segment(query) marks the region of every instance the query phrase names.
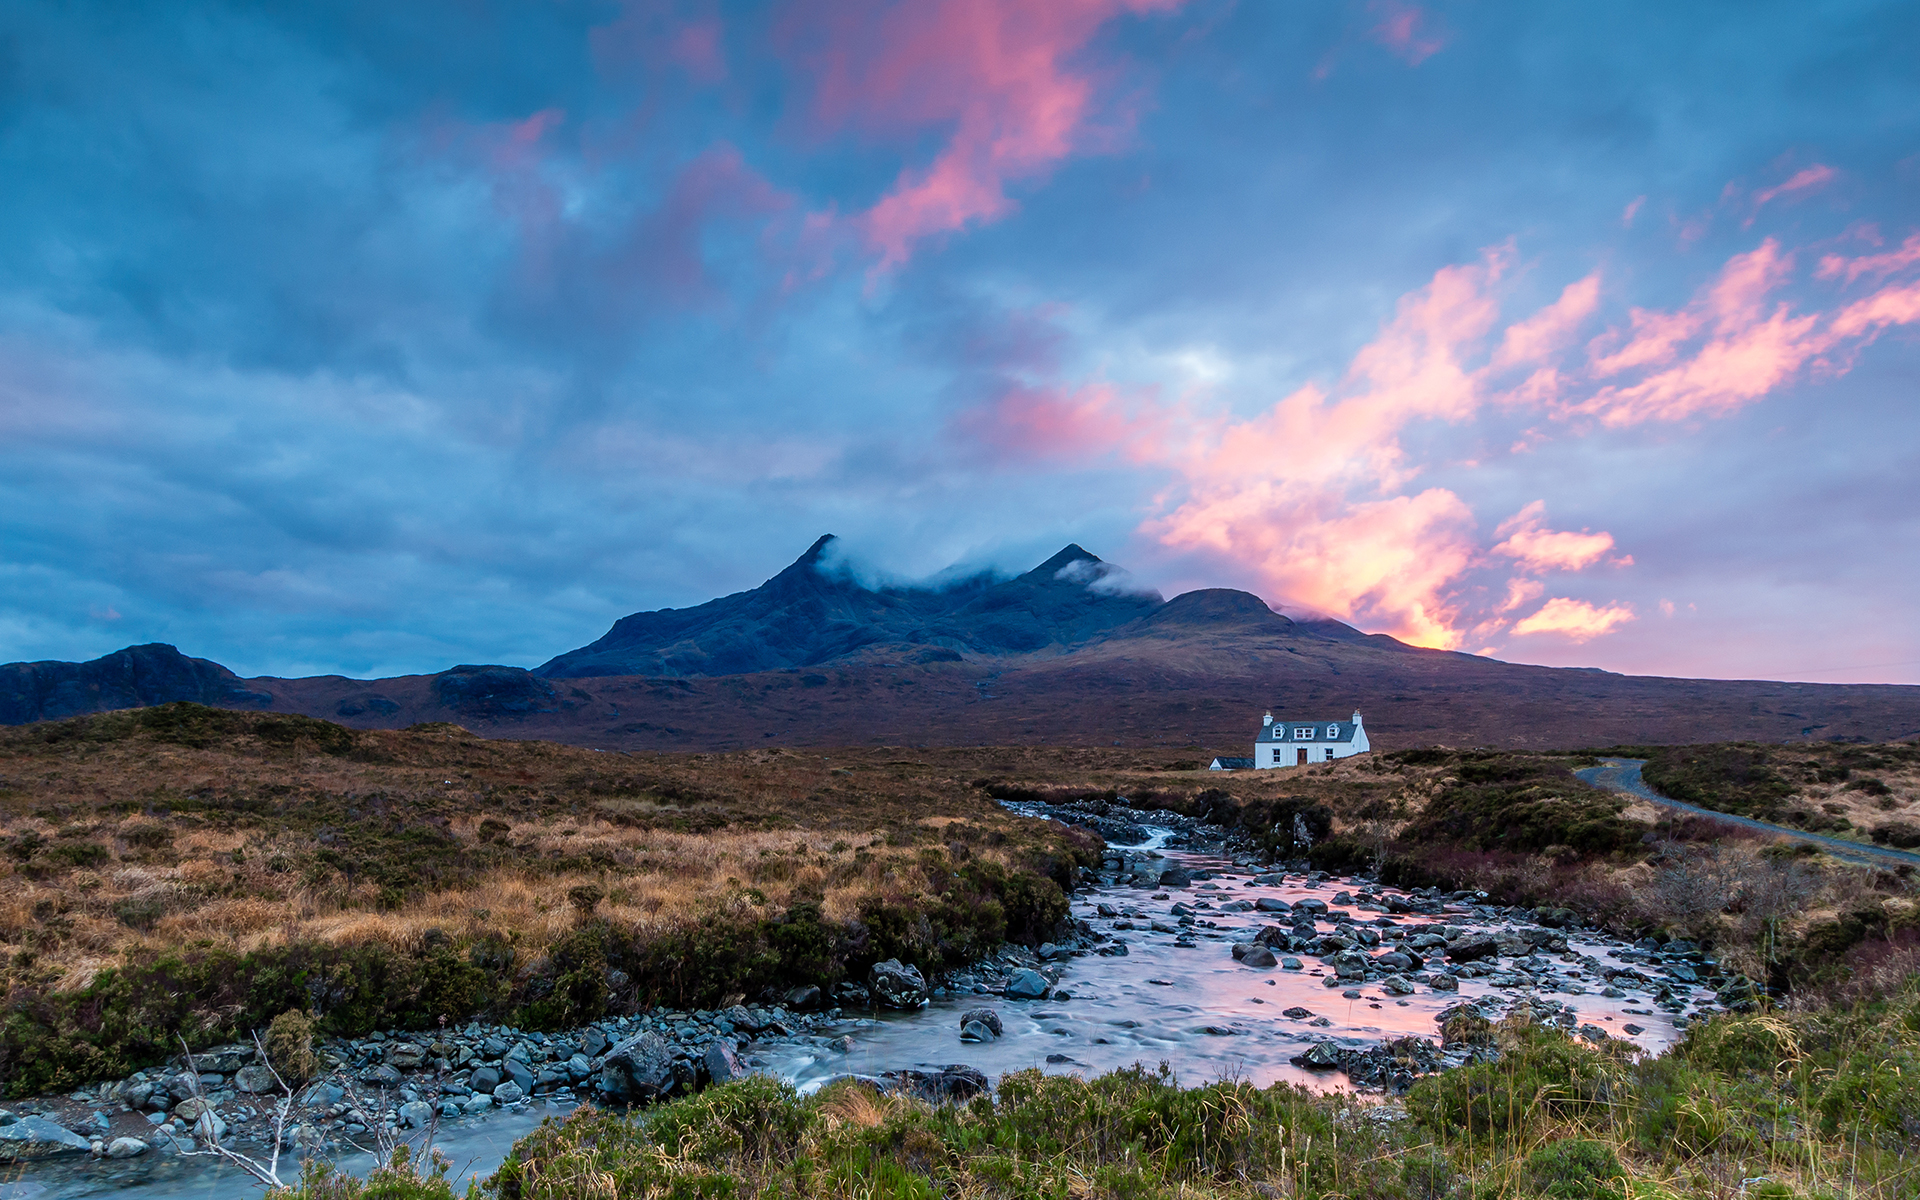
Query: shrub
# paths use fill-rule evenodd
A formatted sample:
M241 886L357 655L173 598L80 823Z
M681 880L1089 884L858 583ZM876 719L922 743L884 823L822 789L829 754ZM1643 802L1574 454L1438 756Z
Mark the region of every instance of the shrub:
M313 1020L305 1013L297 1009L289 1009L273 1019L263 1040L268 1062L288 1085L296 1088L312 1079L319 1072L319 1062L315 1049L316 1030Z
M1602 1142L1586 1139L1574 1139L1546 1145L1529 1155L1526 1162L1528 1176L1542 1195L1552 1200L1624 1200L1627 1194L1623 1168L1614 1150Z
M1579 1042L1557 1030L1516 1022L1511 1018L1498 1029L1504 1052L1500 1061L1475 1063L1419 1080L1408 1095L1407 1110L1420 1123L1437 1132L1502 1143L1522 1140L1558 1119L1581 1116L1604 1106L1625 1081L1625 1072L1615 1052Z

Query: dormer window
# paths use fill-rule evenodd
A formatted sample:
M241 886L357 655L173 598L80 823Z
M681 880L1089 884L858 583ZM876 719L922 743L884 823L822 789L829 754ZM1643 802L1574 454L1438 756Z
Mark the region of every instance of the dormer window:
M1313 727L1296 727L1295 732L1295 738L1298 740L1311 740L1313 736Z

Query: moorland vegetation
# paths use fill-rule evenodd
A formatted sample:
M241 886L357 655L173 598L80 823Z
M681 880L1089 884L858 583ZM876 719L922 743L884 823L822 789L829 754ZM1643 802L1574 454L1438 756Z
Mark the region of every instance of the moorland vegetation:
M453 725L359 732L313 719L178 704L0 731L0 949L5 952L0 1081L15 1096L116 1077L190 1044L230 1040L296 1012L330 1035L483 1016L551 1029L653 1004L710 1005L800 983L829 984L892 956L934 971L973 959L1005 938L1033 945L1056 932L1076 870L1099 859L1092 833L1010 813L999 798L1167 808L1234 829L1270 856L1407 884L1468 888L1638 936L1693 938L1771 990L1760 1012L1697 1026L1677 1052L1644 1063L1522 1021L1475 1033L1503 1049L1498 1060L1421 1083L1400 1121L1380 1121L1351 1099L1225 1082L1192 1089L1147 1070L1090 1080L1009 1077L995 1097L944 1110L844 1087L804 1100L757 1080L631 1118L589 1112L529 1140L491 1187L497 1195L1550 1195L1735 1195L1738 1172L1790 1180L1775 1194L1910 1194L1920 1122L1920 1006L1910 990L1920 959L1920 922L1905 872L1860 869L1703 818L1674 816L1588 787L1571 773L1593 755L1415 749L1287 772L1208 774L1192 752L1045 748L630 754L477 737ZM1718 799L1775 788L1788 814L1836 790L1895 820L1915 802L1912 746L1770 748L1692 747L1649 753L1648 780ZM439 1187L414 1164L392 1175L394 1190ZM362 1184L315 1176L307 1195L352 1195Z

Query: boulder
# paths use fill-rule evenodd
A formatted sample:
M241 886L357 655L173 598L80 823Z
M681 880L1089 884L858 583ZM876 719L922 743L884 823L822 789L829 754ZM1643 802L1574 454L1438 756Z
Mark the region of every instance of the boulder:
M381 1063L362 1073L361 1081L377 1088L391 1088L399 1086L403 1078L400 1072L390 1064Z
M1271 949L1267 946L1255 944L1248 949L1241 957L1241 961L1246 965L1254 968L1267 969L1277 966L1277 960Z
M432 1124L435 1112L433 1106L423 1101L414 1101L400 1105L398 1112L399 1123L402 1128L425 1129Z
M1347 980L1354 979L1364 979L1371 961L1366 955L1354 950L1344 950L1332 956L1330 963L1339 979Z
M150 1148L147 1142L129 1136L115 1137L106 1147L106 1157L114 1159L122 1159L136 1157L147 1152Z
M1296 1065L1316 1071L1340 1069L1343 1059L1341 1048L1331 1042L1320 1042L1314 1044L1303 1054L1292 1056L1291 1061Z
M1300 959L1296 957L1288 956L1281 959L1280 965L1283 970L1295 971L1304 970L1304 965Z
M461 1106L462 1111L468 1115L478 1115L489 1111L493 1106L494 1102L492 1096L488 1094L477 1094L466 1099Z
M471 1073L467 1086L477 1093L491 1094L503 1079L502 1071L493 1067L481 1067Z
M597 1086L603 1096L616 1103L648 1103L670 1095L677 1085L670 1047L654 1034L644 1033L621 1041L608 1051L603 1060Z
M1309 897L1296 902L1293 904L1294 911L1309 914L1316 917L1324 915L1328 912L1328 906L1326 902L1317 898Z
M72 1153L90 1153L92 1143L86 1138L42 1117L27 1116L0 1127L0 1160L21 1161Z
M1183 868L1174 867L1163 871L1158 878L1158 885L1164 888L1185 888L1191 885L1196 877L1194 872Z
M928 1002L928 990L924 978L916 967L903 964L896 958L873 964L869 971L868 986L878 1003L889 1008L904 1010L918 1009Z
M399 1070L406 1071L418 1069L426 1057L424 1048L409 1042L394 1042L387 1046L384 1053L384 1061Z
M866 1008L872 1003L871 996L867 988L851 981L844 981L833 986L832 993L838 1004L844 1007L857 1008Z
M702 1058L702 1063L711 1082L716 1085L724 1084L743 1078L748 1074L748 1070L731 1043L717 1039L709 1045Z
M1002 1020L995 1010L982 1007L968 1010L959 1020L963 1030L970 1024L979 1024L989 1032L992 1038L1003 1036L1004 1028Z
M192 1129L193 1136L201 1142L209 1144L218 1144L225 1138L228 1129L227 1124L217 1113L209 1109L201 1114L193 1124Z
M1009 978L1004 991L1005 996L1010 999L1023 1000L1038 1000L1044 998L1052 986L1045 977L1038 972L1028 968L1023 968L1015 971Z
M909 1071L902 1073L910 1090L916 1094L935 1103L953 1100L966 1100L989 1091L990 1081L983 1072L963 1064L952 1064L937 1072Z
M1492 957L1500 953L1500 946L1494 937L1484 934L1465 934L1446 943L1446 954L1449 959L1456 962L1473 962Z
M1311 1010L1298 1006L1294 1006L1283 1010L1282 1015L1292 1019L1307 1019L1314 1016Z
M504 1106L515 1104L525 1098L526 1091L514 1082L509 1080L498 1085L494 1090L491 1096L492 1102L497 1105Z
M1458 981L1454 976L1442 971L1434 971L1427 978L1427 983L1434 991L1453 992L1457 991L1459 986Z
M612 1043L610 1038L598 1027L588 1027L581 1035L580 1043L582 1053L589 1057L596 1057L605 1052Z
M1415 985L1403 975L1395 974L1382 981L1382 990L1388 994L1399 996L1412 995L1415 991Z
M519 1086L524 1091L531 1091L537 1078L536 1073L526 1061L515 1056L503 1060L501 1070L509 1081Z
M811 1012L820 1009L824 1003L824 996L819 987L812 985L802 985L788 991L785 998L786 1007L798 1012Z
M272 1071L265 1064L255 1063L243 1067L233 1075L233 1086L240 1092L251 1094L265 1093L279 1090L279 1084Z
M1254 906L1257 911L1273 913L1283 913L1291 911L1291 904L1281 899L1273 897L1261 897L1255 901Z

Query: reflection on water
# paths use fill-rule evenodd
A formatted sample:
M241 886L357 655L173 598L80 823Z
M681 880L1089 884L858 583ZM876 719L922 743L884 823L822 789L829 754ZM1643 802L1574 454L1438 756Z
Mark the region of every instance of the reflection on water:
M1107 930L1113 922L1095 917L1097 903L1145 914L1124 936L1130 953L1124 957L1085 956L1066 963L1060 985L1072 999L1020 1003L987 994L937 1000L921 1011L849 1021L806 1045L772 1044L753 1051L764 1067L810 1091L835 1076L965 1063L994 1076L1029 1067L1090 1076L1136 1063L1167 1064L1188 1084L1235 1077L1260 1085L1286 1080L1324 1090L1348 1086L1345 1075L1308 1072L1289 1063L1290 1057L1329 1037L1357 1047L1408 1034L1434 1037L1438 1013L1466 998L1518 999L1526 990L1493 988L1485 980L1461 979L1457 993L1436 992L1422 985L1410 997L1387 996L1378 982L1330 989L1318 960L1303 956L1304 971L1248 968L1233 960L1229 948L1280 916L1220 911L1233 900L1318 898L1332 909L1322 920L1346 910L1364 924L1379 914L1332 902L1351 882L1259 884L1224 858L1166 850L1167 864L1209 870L1215 879L1156 899L1153 889L1113 887L1075 894L1073 914ZM0 1185L0 1200L82 1197L239 1199L260 1194L252 1179L214 1159L148 1155L121 1163L78 1162L25 1169ZM443 1129L437 1143L454 1162L460 1183L492 1173L514 1142L560 1107L536 1105ZM1588 977L1588 994L1553 993L1552 998L1577 1010L1579 1019L1625 1039L1629 1022L1645 1029L1629 1039L1650 1052L1662 1051L1678 1037L1671 1014L1652 1011L1644 995L1612 1000L1597 994L1603 982ZM1202 899L1212 906L1197 913L1218 926L1192 928L1196 946L1176 947L1173 933L1148 931L1145 918L1166 918L1177 900L1196 906ZM1006 1034L992 1043L960 1043L959 1015L981 1005L994 1008L1002 1018ZM1567 935L1570 952L1625 968L1618 943L1578 933ZM1400 924L1486 924L1468 914L1404 917ZM342 1167L361 1175L373 1166L368 1155L343 1159ZM852 1050L843 1053L819 1044L841 1034L852 1035ZM1160 849L1171 833L1160 828L1136 849ZM1285 1017L1289 1008L1309 1010L1307 1016ZM1583 969L1565 963L1567 976Z
M1118 934L1128 941L1128 956L1072 959L1059 982L1072 1000L1019 1002L986 995L937 1000L920 1012L849 1023L855 1046L846 1054L800 1047L774 1047L761 1055L772 1068L808 1089L842 1073L880 1074L889 1070L964 1062L994 1076L1028 1067L1093 1075L1136 1063L1166 1063L1188 1084L1235 1077L1261 1086L1284 1080L1323 1090L1347 1086L1344 1075L1306 1071L1288 1061L1314 1042L1332 1039L1358 1047L1409 1034L1436 1038L1437 1014L1461 1001L1492 995L1502 1004L1526 994L1525 989L1494 988L1484 980L1460 979L1458 993L1436 992L1422 984L1411 997L1387 996L1378 982L1329 989L1319 960L1302 956L1306 971L1246 968L1231 957L1230 946L1282 917L1257 912L1219 913L1219 906L1233 900L1317 898L1365 923L1380 915L1331 902L1351 882L1261 884L1223 858L1167 851L1169 864L1213 871L1211 882L1153 901L1148 890L1120 887L1075 893L1074 914L1105 930L1112 924L1094 916L1099 902L1164 918L1173 902L1210 901L1218 928L1193 928L1197 946L1177 947L1172 934L1138 929ZM1657 1054L1679 1037L1670 1014L1647 1011L1647 997L1605 998L1596 979L1589 994L1552 993L1552 999L1578 1011L1578 1019ZM1001 1014L1006 1036L989 1043L961 1043L959 1014L984 1004ZM1569 933L1569 951L1621 967L1633 965L1613 956L1626 947L1602 938ZM1402 917L1401 924L1480 924L1468 915ZM1283 1009L1309 1009L1309 1017L1286 1018ZM1630 1023L1645 1030L1631 1037L1623 1028Z

